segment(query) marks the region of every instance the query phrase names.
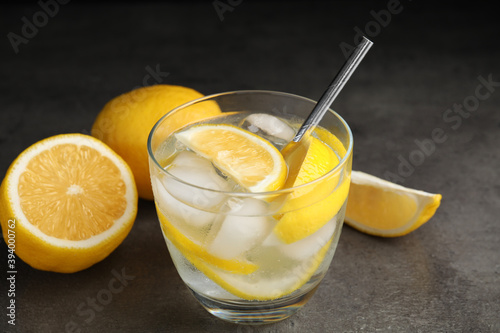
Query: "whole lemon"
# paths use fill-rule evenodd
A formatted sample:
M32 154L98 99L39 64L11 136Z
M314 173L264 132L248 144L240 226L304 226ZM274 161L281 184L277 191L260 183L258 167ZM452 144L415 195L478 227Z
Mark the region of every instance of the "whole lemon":
M149 133L156 122L169 111L185 103L204 96L197 91L187 87L172 85L154 85L135 89L116 97L107 103L97 117L92 127L91 134L107 144L127 162L133 172L139 196L144 199L153 200L153 195L150 179L147 151L147 141ZM189 118L173 119L176 123L169 127L175 130L193 122L216 115L221 112L216 104L212 104L207 107L190 110Z

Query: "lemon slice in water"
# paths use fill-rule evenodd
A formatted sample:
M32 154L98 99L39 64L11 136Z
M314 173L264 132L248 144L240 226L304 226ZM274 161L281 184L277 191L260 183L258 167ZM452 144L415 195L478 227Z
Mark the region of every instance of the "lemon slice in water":
M198 154L214 163L220 170L229 175L242 186L252 192L265 192L279 189L284 185L287 175L287 167L282 155L270 142L250 132L231 125L223 125L204 124L195 126L175 134L176 138Z

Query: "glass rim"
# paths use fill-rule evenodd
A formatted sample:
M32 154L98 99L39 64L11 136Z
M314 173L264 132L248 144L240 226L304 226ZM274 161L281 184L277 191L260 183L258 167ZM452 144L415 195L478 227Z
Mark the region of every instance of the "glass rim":
M336 112L329 107L328 112L334 115L341 123L347 131L349 139L349 144L346 149L346 153L335 167L322 176L312 181L296 186L272 191L260 192L240 192L216 190L196 185L185 181L177 177L170 173L162 167L156 158L152 150L152 140L156 130L167 117L179 110L204 101L213 99L219 96L241 94L250 94L259 93L284 96L294 98L313 103L315 105L317 101L295 94L277 91L267 90L236 90L232 91L227 91L204 96L183 104L169 111L158 120L152 128L148 136L147 145L148 156L154 163L155 167L159 168L161 172L181 183L190 187L214 193L236 196L248 197L277 195L286 193L318 183L336 173L345 166L352 154L353 146L353 137L351 129L345 120ZM186 126L184 126L169 134L171 135Z

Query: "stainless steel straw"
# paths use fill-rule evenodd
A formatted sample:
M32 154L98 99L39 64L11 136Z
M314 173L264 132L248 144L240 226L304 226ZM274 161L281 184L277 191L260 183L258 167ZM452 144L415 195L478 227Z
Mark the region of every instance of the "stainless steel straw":
M346 61L326 90L301 127L292 141L299 142L307 131L311 131L316 127L350 77L373 44L372 42L365 37L363 39Z

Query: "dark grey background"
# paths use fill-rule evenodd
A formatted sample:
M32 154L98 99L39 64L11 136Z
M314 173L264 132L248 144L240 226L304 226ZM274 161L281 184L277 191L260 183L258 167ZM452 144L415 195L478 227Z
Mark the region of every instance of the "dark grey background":
M94 119L108 99L142 85L150 67L164 72L160 83L190 86L205 94L242 89L265 89L289 92L317 99L345 60L340 43L354 44L356 29L363 31L376 43L333 105L352 127L355 141L354 168L382 177L397 176L406 186L443 194L442 205L430 222L408 236L392 239L372 237L345 226L331 268L314 298L296 316L275 325L256 327L228 324L212 317L192 298L176 273L162 238L152 202L140 201L136 223L124 243L105 260L84 271L66 275L34 270L19 260L16 289L17 326L7 325L5 273L0 273L0 330L12 332L64 332L67 323L72 321L84 332L500 332L500 179L500 117L499 112L500 86L492 86L488 98L474 99L482 78L500 82L500 27L493 7L478 4L458 5L456 1L437 5L429 2L401 0L395 12L380 25L372 15L388 9L393 1L291 2L234 1L221 20L211 0L194 2L176 2L83 4L74 0L61 6L16 53L7 36L11 32L22 36L23 17L32 22L42 7L34 1L0 8L0 173L2 177L15 157L30 144L54 134L74 132L89 133ZM107 288L110 280L123 269L132 280L91 318L79 314L78 308ZM445 139L425 156L415 140L428 143L436 129ZM7 247L0 242L0 271L6 272ZM459 114L446 110L479 100L479 105L467 105L471 112ZM400 166L411 158L419 165L409 170Z

